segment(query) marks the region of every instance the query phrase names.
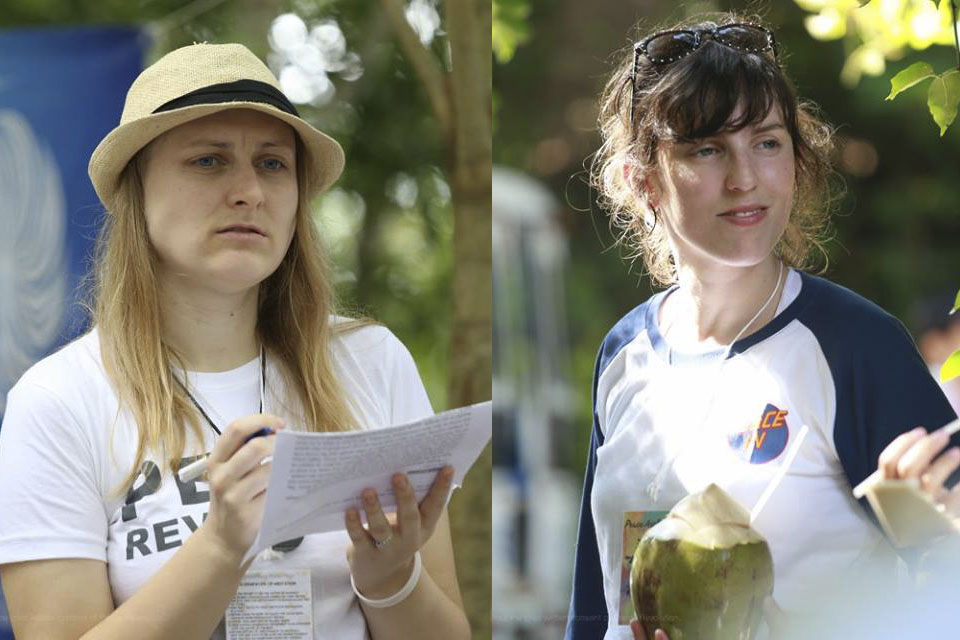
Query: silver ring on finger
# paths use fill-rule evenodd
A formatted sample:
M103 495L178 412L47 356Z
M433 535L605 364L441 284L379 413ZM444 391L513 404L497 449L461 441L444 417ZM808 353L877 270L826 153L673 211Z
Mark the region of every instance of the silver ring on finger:
M393 537L392 531L386 538L382 540L374 539L374 543L376 548L380 550L387 546L390 542Z

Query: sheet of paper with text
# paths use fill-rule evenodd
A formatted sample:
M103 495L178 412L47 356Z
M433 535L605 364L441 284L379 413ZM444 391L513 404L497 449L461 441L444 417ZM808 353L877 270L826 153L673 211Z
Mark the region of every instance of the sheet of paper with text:
M380 429L339 433L306 433L283 430L278 432L260 530L256 539L244 558L244 562L271 545L304 535L345 529L344 513L353 504L362 512L361 491L369 486L378 492L385 512L394 512L396 504L390 481L393 473L406 472L416 492L418 501L424 497L442 466L449 464L454 468L453 486L459 487L465 475L483 450L492 435L491 401L444 412L417 422Z

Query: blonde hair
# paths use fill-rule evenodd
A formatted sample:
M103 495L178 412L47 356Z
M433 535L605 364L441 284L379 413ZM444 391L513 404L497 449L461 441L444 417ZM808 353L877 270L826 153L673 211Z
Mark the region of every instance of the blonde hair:
M792 85L772 55L744 53L708 40L696 51L670 64L652 65L641 56L634 81L634 47L618 52L616 66L601 95L598 121L602 142L591 167L591 185L598 190L600 203L609 213L612 227L618 230L618 241L627 246L629 259L641 258L653 282L666 286L677 282L676 268L668 236L636 179L657 169L657 153L662 142L684 141L713 135L720 131L734 131L761 120L775 107L780 109L793 142L796 164L794 202L786 228L774 250L788 266L806 270L817 264L815 249L822 256L825 270L827 259L825 244L830 238L829 217L843 187L830 165L833 131L818 115L815 104L798 100ZM724 24L760 21L732 14L722 14L718 20L690 19L670 29L708 29ZM742 103L744 108L734 123L730 118ZM630 83L636 81L635 96Z
M98 329L103 366L117 393L120 410L128 407L138 428L138 442L134 465L117 491L118 496L132 486L148 451L164 455L174 474L185 449L187 424L198 442L204 442L200 415L182 386L174 380L171 364L186 370L180 355L164 341L157 287L157 255L148 238L144 208L143 175L145 159L143 148L120 175L115 207L108 211L98 239L96 259L89 283L91 301L87 303L92 323ZM298 202L292 243L277 270L261 283L256 334L300 405L302 424L310 431L353 430L357 425L332 366L330 349L333 337L369 322L359 321L331 323L335 300L321 243L309 212L313 167L297 137L297 162Z

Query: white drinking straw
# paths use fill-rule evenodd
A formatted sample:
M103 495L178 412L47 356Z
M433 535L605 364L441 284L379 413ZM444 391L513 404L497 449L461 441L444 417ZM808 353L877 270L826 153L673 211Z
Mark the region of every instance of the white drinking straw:
M756 503L751 511L750 518L751 525L756 521L765 505L788 471L792 463L799 451L803 441L809 430L807 425L803 425L789 449L782 464Z

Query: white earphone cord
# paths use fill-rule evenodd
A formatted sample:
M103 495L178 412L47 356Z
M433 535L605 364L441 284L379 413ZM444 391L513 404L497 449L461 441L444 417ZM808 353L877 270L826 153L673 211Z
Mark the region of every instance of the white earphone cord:
M783 261L778 261L779 265L777 283L764 303L752 318L743 327L727 347L717 367L716 377L718 379L724 365L729 357L735 343L741 338L744 333L760 316L771 303L780 287L783 274ZM676 460L685 450L692 438L683 438L683 445L661 464L654 479L647 488L647 493L653 504L657 502L662 484L667 472L673 465ZM710 385L712 392L705 411L698 424L697 431L701 429L705 420L710 413L716 398L716 384Z

